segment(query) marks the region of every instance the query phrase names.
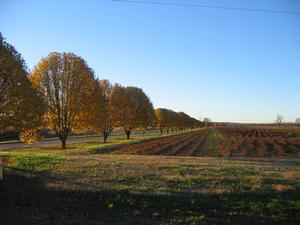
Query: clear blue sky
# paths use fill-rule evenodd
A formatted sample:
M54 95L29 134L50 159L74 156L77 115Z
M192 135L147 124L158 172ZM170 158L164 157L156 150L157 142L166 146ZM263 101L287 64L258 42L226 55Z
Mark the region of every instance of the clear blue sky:
M195 118L208 117L215 121L260 122L273 122L277 114L283 114L286 121L291 121L300 116L300 15L291 15L183 7L146 5L114 2L110 0L65 1L61 0L38 1L0 0L0 31L6 39L10 43L22 54L30 70L39 62L40 58L54 51L74 52L84 58L99 77L123 84L141 87L149 96L156 107L163 107L186 112ZM171 2L283 10L300 11L300 0L168 0Z

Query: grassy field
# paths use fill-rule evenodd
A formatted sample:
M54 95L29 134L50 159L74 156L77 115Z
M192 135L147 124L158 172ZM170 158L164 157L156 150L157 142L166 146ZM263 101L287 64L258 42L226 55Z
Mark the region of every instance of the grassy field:
M10 225L19 224L152 224L300 224L300 161L296 159L231 158L213 157L207 156L216 156L218 144L225 138L215 130L211 130L201 148L208 152L199 157L152 156L111 154L122 147L142 141L150 141L158 136L140 137L129 141L119 138L111 139L109 143L105 145L100 142L70 144L70 150L59 150L57 146L50 146L32 149L1 151L0 155L6 164L4 179L1 183L0 198L1 205L0 224Z

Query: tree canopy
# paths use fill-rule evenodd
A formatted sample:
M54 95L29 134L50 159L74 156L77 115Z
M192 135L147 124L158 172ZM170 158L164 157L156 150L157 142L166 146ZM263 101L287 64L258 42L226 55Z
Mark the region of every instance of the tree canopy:
M41 125L41 118L43 114L44 105L40 96L32 87L30 80L28 78L27 68L25 62L20 54L16 50L14 47L6 42L0 33L0 109L0 130L10 126L14 127L22 132L29 131L36 131Z
M113 91L112 96L112 100L111 102L113 110L116 115L116 119L118 126L123 127L128 139L130 138L130 135L133 129L137 129L139 128L146 129L151 125L154 118L154 111L153 106L148 96L144 93L142 89L135 87L123 87L119 85L116 85Z
M34 69L30 77L34 87L39 91L46 105L47 110L44 119L48 127L54 130L62 142L62 149L66 148L66 139L71 130L80 129L87 125L94 107L94 95L97 88L93 72L82 58L72 53L58 53L54 52L49 54L46 58L42 58L38 65Z
M182 131L183 129L190 128L198 127L202 126L201 122L191 117L185 113L183 112L175 112L169 109L161 108L159 108L155 110L155 122L156 126L160 131L162 135L163 129L166 129L168 133L171 129L172 132L177 131Z

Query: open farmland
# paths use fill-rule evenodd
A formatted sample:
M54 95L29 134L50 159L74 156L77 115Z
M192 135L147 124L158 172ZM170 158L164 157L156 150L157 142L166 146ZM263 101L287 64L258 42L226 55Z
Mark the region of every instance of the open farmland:
M195 224L299 224L300 202L300 165L298 159L291 159L289 154L283 159L270 158L264 154L264 158L240 157L234 154L224 157L221 147L244 129L236 127L232 128L213 128L192 130L184 133L163 136L137 137L130 141L123 141L119 138L111 139L106 145L100 142L71 143L68 150L61 150L56 146L39 147L5 151L0 151L0 155L6 165L4 181L1 185L0 195L1 203L1 222L8 225L31 224L149 224ZM286 138L298 138L289 133ZM245 134L254 132L245 130Z
M151 141L132 145L121 148L120 150L115 153L119 154L135 154L158 155L162 155L185 156L196 156L199 151L201 146L205 140L209 132L206 128L205 130L196 131L174 136L168 137L163 138Z
M119 154L132 154L155 155L186 156L210 156L233 157L272 157L295 158L300 158L300 134L298 130L270 129L242 128L244 127L225 127L223 128L218 128L202 129L184 134L168 137L166 137L142 143L139 143L124 147L114 153Z
M157 0L21 1L0 0L0 225L300 225L300 106L299 102L300 66L300 0L233 0Z
M248 128L234 127L226 127L218 130L223 133L227 138L222 145L222 151L224 156L235 156L242 157L246 156L251 157L287 157L294 158L292 157L300 158L300 134L299 130L279 129L272 128L270 129Z

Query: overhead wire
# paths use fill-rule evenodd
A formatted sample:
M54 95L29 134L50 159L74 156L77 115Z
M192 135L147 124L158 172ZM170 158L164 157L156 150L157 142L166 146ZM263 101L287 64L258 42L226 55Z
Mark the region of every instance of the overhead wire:
M251 12L270 13L283 14L287 14L300 15L300 11L290 11L280 10L266 9L252 8L236 7L226 6L210 5L206 5L187 3L180 3L165 1L157 1L139 0L113 0L111 1L123 3L142 4L154 5L173 6L191 7L196 8L202 8L217 9L230 10L247 11Z

